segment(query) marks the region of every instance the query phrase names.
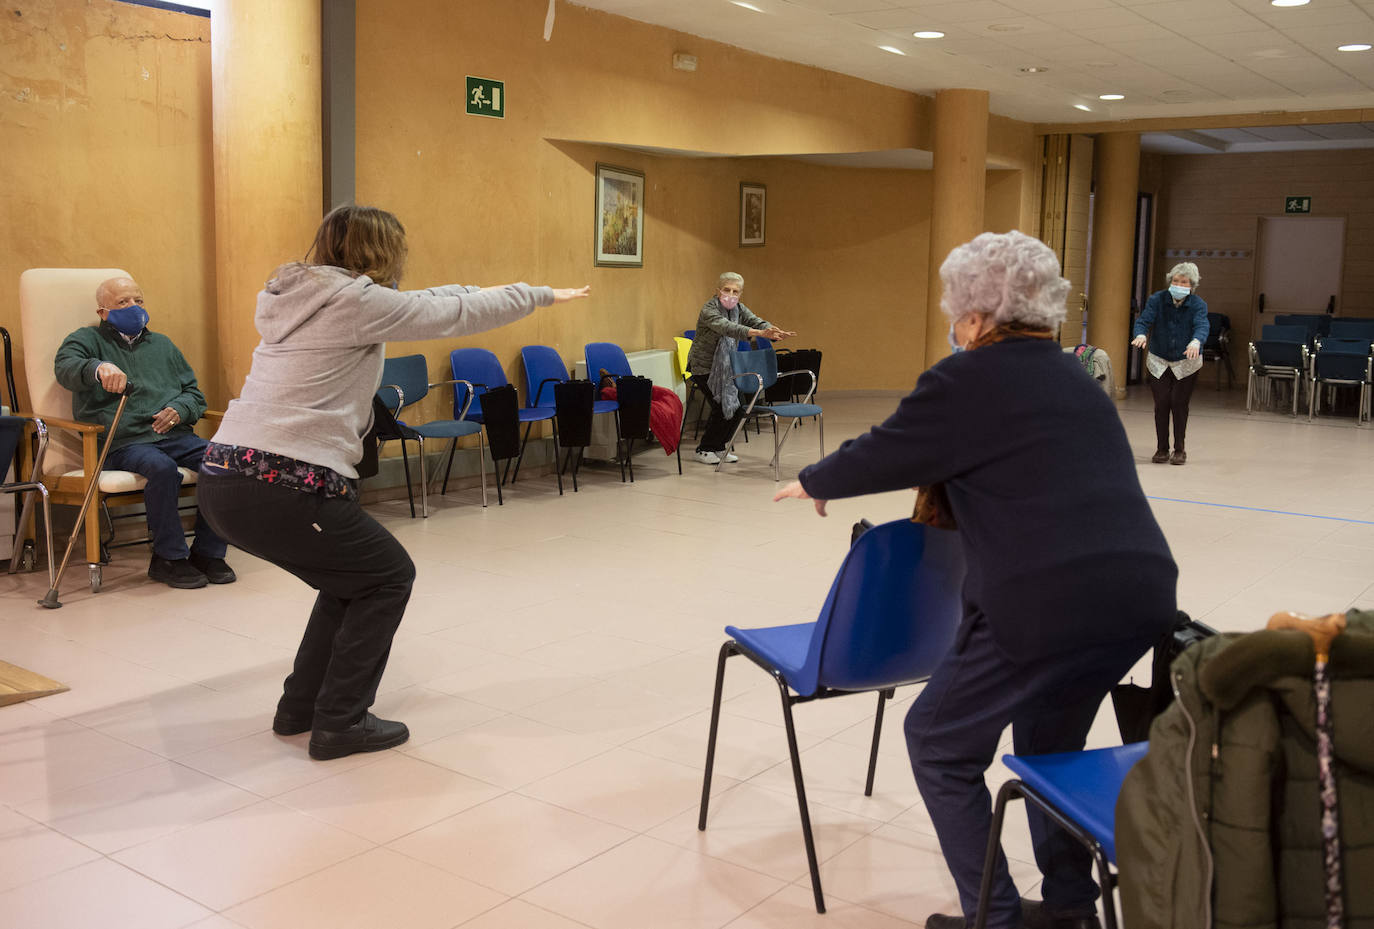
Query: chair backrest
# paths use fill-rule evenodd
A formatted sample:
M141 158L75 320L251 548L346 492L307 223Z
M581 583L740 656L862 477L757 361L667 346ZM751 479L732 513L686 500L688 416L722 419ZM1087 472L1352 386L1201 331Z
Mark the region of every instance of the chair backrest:
M683 335L690 341L694 340L695 336L695 329L688 329L683 331Z
M482 348L464 348L450 352L452 378L472 382L474 395L468 415L473 416L483 414L481 398L488 390L508 384L503 368L493 352ZM453 385L455 411L462 411L467 400L468 388L462 384Z
M0 417L0 486L4 485L11 466L15 461L15 456L25 425L29 421L26 417L4 415ZM0 527L0 532L8 534L12 526ZM15 475L20 483L24 480L23 475Z
M1374 342L1367 338L1344 338L1328 337L1321 340L1318 356L1323 354L1364 355L1370 354L1371 346Z
M817 622L799 684L809 686L813 672L816 686L845 690L875 690L926 679L949 650L962 616L962 587L966 569L960 534L903 519L879 525L863 533L854 543L836 575Z
M96 290L101 283L113 277L127 277L129 272L116 268L38 268L24 271L20 278L20 310L26 377L32 413L40 417L72 419L73 411L70 392L57 383L54 371L54 361L57 350L68 335L80 327L98 324ZM44 469L50 473L61 473L82 468L80 437L66 430L52 430Z
M1329 318L1319 314L1279 314L1274 317L1274 323L1280 325L1298 325L1303 326L1307 333L1307 338L1309 342L1318 335L1324 333L1329 325Z
M732 363L736 374L754 373L759 375L762 380L762 388L766 390L774 385L778 378L777 356L775 352L763 349L733 352ZM739 390L749 393L759 389L753 378L741 378L735 380L735 385Z
M599 382L600 372L603 368L616 377L633 374L625 353L617 344L608 342L587 343L584 348L584 355L587 371L587 378L595 383Z
M1299 342L1306 342L1310 340L1311 336L1306 326L1291 324L1267 324L1262 326L1262 339L1274 341Z
M679 376L684 380L689 379L688 360L692 343L691 338L674 337L674 341L676 353L675 358Z
M1313 374L1316 380L1331 381L1364 382L1367 378L1370 362L1370 343L1351 340L1325 340L1320 351L1314 357ZM1338 344L1331 346L1333 342Z
M1219 348L1221 336L1230 330L1231 325L1227 314L1208 312L1209 332L1204 347L1215 350Z
M1289 369L1295 372L1301 372L1305 367L1305 356L1306 343L1302 341L1261 340L1252 343L1258 363L1264 368Z
M418 354L384 359L381 384L377 394L398 419L401 407L411 405L423 399L428 393L428 364L425 356ZM402 396L398 396L395 388L399 388Z
M1374 339L1374 322L1348 319L1336 319L1331 322L1329 336L1333 339L1364 339L1369 340Z
M556 384L568 381L569 373L558 352L553 347L538 345L528 345L521 349L526 389L526 406L556 408L554 392Z

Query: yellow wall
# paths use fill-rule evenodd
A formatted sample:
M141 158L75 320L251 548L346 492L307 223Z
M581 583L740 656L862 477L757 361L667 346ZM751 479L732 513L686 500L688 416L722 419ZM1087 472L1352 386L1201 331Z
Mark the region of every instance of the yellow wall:
M215 342L209 19L102 0L27 0L0 10L0 198L0 275L6 299L0 299L0 324L10 331L22 356L17 299L18 276L28 267L124 267L143 285L154 328L173 338L213 394ZM22 397L26 397L22 363L15 359Z
M1159 206L1151 292L1164 286L1163 274L1179 259L1163 255L1168 248L1250 249L1251 259L1197 260L1203 280L1198 292L1212 311L1229 314L1233 328L1233 366L1244 367L1244 346L1251 338L1254 277L1254 255L1259 217L1281 215L1285 196L1296 194L1312 197L1312 214L1347 217L1342 293L1337 311L1343 315L1374 316L1374 170L1374 151L1364 149L1343 151L1164 156L1160 170L1161 202Z

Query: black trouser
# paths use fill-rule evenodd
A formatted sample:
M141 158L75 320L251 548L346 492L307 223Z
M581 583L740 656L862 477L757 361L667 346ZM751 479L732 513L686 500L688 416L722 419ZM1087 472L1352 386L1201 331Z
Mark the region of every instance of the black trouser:
M1154 409L1158 451L1167 451L1169 447L1169 421L1172 416L1175 451L1184 451L1190 399L1198 378L1199 371L1180 379L1176 377L1171 369L1167 369L1162 377L1149 379L1154 399Z
M404 614L415 576L415 567L403 546L356 502L300 491L237 475L208 475L202 470L198 485L199 506L213 529L232 544L289 571L319 592L297 653L292 673L286 678L278 711L295 717L312 717L316 728L341 731L361 719L375 699L395 632Z
M720 453L726 451L726 445L743 415L744 405L743 401L733 417L727 419L720 404L712 394L708 384L709 372L703 373L693 372L692 377L699 385L698 393L702 395L710 410L706 425L701 435L696 451L701 452L706 451Z

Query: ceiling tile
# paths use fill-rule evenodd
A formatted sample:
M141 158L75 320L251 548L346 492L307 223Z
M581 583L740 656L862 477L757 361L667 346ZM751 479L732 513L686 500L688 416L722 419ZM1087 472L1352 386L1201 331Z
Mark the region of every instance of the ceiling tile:
M1351 123L1349 124L1341 124L1308 126L1309 130L1318 136L1328 139L1346 140L1355 139L1374 139L1374 125L1362 123Z
M785 3L822 13L849 13L866 12L898 8L901 4L887 0L781 0Z
M1162 52L1166 43L1175 37L1174 33L1156 24L1141 21L1138 25L1104 28L1069 28L1073 34L1089 40L1113 47L1127 47L1147 52L1143 47L1151 43L1158 43L1158 47Z
M1127 28L1147 23L1145 19L1131 11L1117 6L1066 12L1049 12L1037 15L1041 19L1059 28L1071 29L1077 32L1087 29Z
M1114 0L1001 0L1008 6L1028 14L1035 15L1080 10L1087 10L1114 6Z

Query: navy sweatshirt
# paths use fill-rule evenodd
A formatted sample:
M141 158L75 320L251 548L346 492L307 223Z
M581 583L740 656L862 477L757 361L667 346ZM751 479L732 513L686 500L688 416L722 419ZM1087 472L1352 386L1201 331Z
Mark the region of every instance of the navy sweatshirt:
M997 644L1011 660L1028 661L1080 646L1161 636L1174 619L1177 567L1140 486L1133 457L1116 410L1095 381L1052 340L1003 341L950 356L922 374L915 388L886 421L800 473L801 484L814 499L835 499L944 482L965 548L968 571L964 589L965 624L984 614Z

